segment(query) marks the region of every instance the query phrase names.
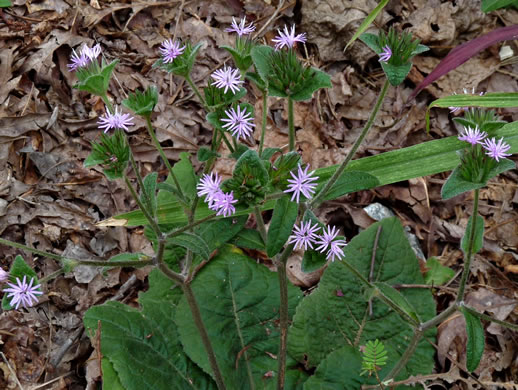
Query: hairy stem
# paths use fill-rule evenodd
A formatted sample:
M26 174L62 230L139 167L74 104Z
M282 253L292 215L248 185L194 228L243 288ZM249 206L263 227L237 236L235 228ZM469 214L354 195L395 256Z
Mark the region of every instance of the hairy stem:
M373 124L388 90L389 84L388 80L386 80L381 91L377 101L362 131L358 137L344 160L324 186L313 199L310 204L311 208L317 207L328 192L342 174L360 146Z
M165 238L171 238L191 229L196 226L208 221L217 218L216 214L213 214L208 216L197 221L192 222L192 223L182 227L169 232L165 234Z
M189 283L182 283L181 286L192 313L195 325L199 332L208 357L218 389L222 390L226 389L222 375L217 362L215 353L212 346L210 339L202 319L200 310L192 289Z
M125 173L124 175L124 179L127 186L132 196L141 210L145 217L148 221L151 227L157 236L158 237L161 233L157 223L151 214L150 215L147 209L141 201L138 195L132 185L127 175Z
M208 113L209 111L205 99L204 99L199 90L192 80L190 76L191 75L187 75L186 80L189 85L198 98L200 102L203 106Z
M423 332L419 330L415 330L412 338L407 348L398 362L386 376L383 380L384 383L389 380L394 379L405 366L414 353L417 347L419 342L423 335Z
M464 269L461 278L459 286L458 295L457 293L456 303L462 302L465 294L465 290L467 282L470 272L470 267L473 256L473 250L475 238L476 225L478 214L479 192L479 188L474 191L474 200L472 213L471 220L471 229L468 233L468 250L465 256L465 260Z
M267 234L263 218L261 212L260 208L256 205L255 207L254 205L254 214L256 218L257 223L257 227L263 241L266 245L267 239Z
M289 151L294 151L295 149L295 138L294 117L294 105L292 97L288 97L288 116L289 138Z
M261 157L263 151L265 134L266 130L266 126L268 110L268 95L267 91L263 91L263 106L262 117L261 132L259 148L259 156Z
M278 357L278 373L277 390L283 390L285 384L286 362L287 347L288 325L289 315L288 311L289 305L288 298L286 265L288 257L292 253L294 245L290 243L284 250L277 262L277 271L279 280L280 294L279 324L280 328L280 339Z
M484 320L488 321L493 322L504 327L517 331L518 331L518 324L513 324L505 321L499 320L490 316L484 314L479 312L473 308L463 305L462 305L466 311Z

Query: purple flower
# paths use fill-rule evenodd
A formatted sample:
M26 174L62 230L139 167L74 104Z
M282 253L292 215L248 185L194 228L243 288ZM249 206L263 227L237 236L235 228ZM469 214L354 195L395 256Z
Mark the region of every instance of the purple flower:
M379 61L382 62L388 62L392 55L392 52L389 46L387 44L383 49L383 50L379 55Z
M32 286L35 278L31 278L28 284L26 282L26 275L24 275L22 282L17 276L16 280L16 284L8 283L9 288L2 290L8 293L7 297L12 299L10 305L15 307L17 310L21 304L24 308L30 307L37 303L38 299L35 295L41 295L44 293L37 290L41 287L40 285Z
M247 112L246 107L241 110L241 106L237 106L237 112L234 108L224 111L228 118L221 119L222 122L227 122L222 127L229 131L231 131L233 136L237 136L238 140L241 138L248 138L252 133L255 126L253 117L251 117L251 113Z
M134 118L129 115L131 114L124 114L120 113L116 106L114 114L110 113L107 108L104 116L100 117L98 123L100 129L104 129L105 133L112 129L123 129L127 131L129 130L127 126L131 126L135 124L131 122Z
M316 243L317 234L315 233L321 228L315 223L312 227L310 219L305 223L301 222L300 226L294 226L293 235L289 239L288 244L295 244L294 249L298 249L304 247L304 250L307 250L308 245L313 250L313 244Z
M172 63L174 60L176 58L184 52L185 46L181 47L179 41L174 42L170 39L163 42L159 50L163 58L163 63Z
M216 214L218 216L223 215L224 217L228 217L235 213L235 208L233 204L237 203L237 199L234 199L233 192L232 190L230 193L226 193L220 192L214 199L214 204L212 210L216 209L218 210Z
M101 53L101 48L100 44L97 44L91 48L87 48L89 47L85 45L82 50L82 54L89 58L90 61L92 61L96 59Z
M200 197L206 194L206 200L209 204L209 208L212 208L214 200L222 191L219 187L221 183L221 179L216 172L209 175L205 173L200 181L197 186L197 191L198 189L197 195Z
M222 69L218 69L210 76L216 81L212 83L218 88L224 88L225 94L229 88L234 94L239 91L240 85L244 82L239 78L241 77L240 73L238 69L234 69L226 66Z
M69 71L76 71L77 69L86 67L90 62L90 59L82 51L80 55L79 56L75 50L73 50L73 54L71 55L70 60L71 61L67 66L69 69Z
M298 204L300 199L300 194L303 194L307 199L311 198L315 191L316 183L311 182L318 180L318 176L310 177L314 174L314 170L308 173L309 166L308 164L303 172L300 163L298 166L298 177L292 172L290 172L292 179L287 180L289 184L288 189L283 192L286 193L293 192L291 199L293 202L295 198Z
M482 144L482 140L486 137L487 137L487 133L483 131L482 131L477 127L474 128L468 127L464 129L464 133L458 136L458 140L465 141L473 145L480 144Z
M302 43L306 42L306 33L295 35L295 26L293 24L290 32L285 24L283 31L278 30L279 35L274 39L272 39L272 42L275 42L275 50L281 49L285 46L292 48L297 41Z
M328 251L326 255L326 259L328 260L335 261L336 256L339 260L345 256L343 251L341 247L346 245L346 241L344 240L335 240L330 243L330 248Z
M333 226L334 227L327 226L327 232L325 228L323 231L323 235L318 237L316 243L321 245L319 245L316 249L318 251L322 253L328 250L328 248L333 240L335 239L338 234L338 230Z
M0 283L3 283L7 281L9 276L9 273L0 268Z
M488 155L494 159L498 162L500 158L504 158L512 154L505 153L510 149L510 145L504 142L502 137L497 143L494 137L490 139L489 138L484 140L483 147L487 150L486 155Z
M247 35L255 31L256 27L251 22L248 26L244 26L246 25L246 16L240 21L239 25L236 21L234 17L232 19L232 23L230 28L226 28L224 32L235 32L239 35L237 36Z

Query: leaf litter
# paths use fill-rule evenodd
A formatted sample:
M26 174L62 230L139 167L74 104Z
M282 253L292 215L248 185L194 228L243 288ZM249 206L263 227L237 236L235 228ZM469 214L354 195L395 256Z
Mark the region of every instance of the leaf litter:
M234 15L245 13L262 26L276 10L277 3L252 0L244 3L201 0L197 2L113 2L56 0L32 3L17 0L0 18L0 167L0 235L56 254L70 253L83 258L104 258L127 250L153 253L141 229L99 228L95 223L136 207L121 182L108 182L98 168L84 169L82 163L88 154L90 141L99 136L95 118L105 110L101 102L71 88L75 81L66 67L70 53L84 44L101 43L108 58L121 58L111 96L119 103L128 93L152 84L159 87L159 103L152 119L168 159L176 161L182 151L194 155L199 147L209 143L212 133L200 106L186 84L151 67L157 56L157 46L165 39L175 36L204 44L192 79L202 85L210 73L228 61L227 53L215 47L232 42L224 31ZM508 10L486 15L480 11L478 2L463 0L452 2L414 0L390 3L374 22L371 31L390 25L409 29L432 50L417 59L408 82L389 94L372 131L357 157L373 155L433 139L457 134L447 110L432 110L432 129L428 135L424 128L424 107L434 99L472 87L478 92L518 92L518 64L500 65L496 44L428 86L408 108L404 105L414 86L424 79L451 48L501 26L518 23L518 11ZM138 291L146 288L146 270L80 270L52 281L42 304L25 312L0 312L0 343L16 379L4 361L0 361L0 388L15 388L18 381L28 388L56 379L48 389L81 389L95 386L99 379L97 354L84 334L80 320L86 308L113 297L134 304ZM325 68L332 76L333 88L319 94L310 102L296 104L297 149L313 169L341 161L367 118L380 86L381 75L376 56L357 41L345 53L342 49L376 2L303 1L300 8L285 5L263 33L269 41L283 22L301 21L297 28L308 32L307 60ZM468 220L472 200L469 195L443 201L439 191L447 176L441 173L430 178L418 179L351 194L323 205L318 215L322 220L335 224L348 239L375 222L363 208L377 202L391 209L415 236L428 258L435 256L441 264L460 271L463 257L457 246ZM491 182L481 193L481 212L485 219L485 245L475 259L467 300L501 319L516 323L518 258L518 176L512 170ZM517 353L514 335L498 326L486 324L487 343L479 371L481 383L509 383L518 371L513 360ZM464 341L455 317L439 326L437 378L458 389L471 387L473 380L463 378L462 369L447 365L448 356L462 363ZM141 121L130 131L130 141L144 173L158 171L163 179L166 174ZM282 102L270 97L265 146L287 145L286 116ZM308 288L317 285L323 270L307 274L300 271L301 255L289 259L292 283ZM58 270L53 260L23 255L41 276ZM5 247L0 264L5 270L19 250ZM230 175L233 161L223 158L216 168L224 175ZM440 310L448 305L448 293L438 289L437 300ZM497 112L506 120L514 120L514 109ZM260 119L262 101L255 102L256 116ZM120 297L116 292L131 279L129 286ZM84 362L91 357L86 376Z

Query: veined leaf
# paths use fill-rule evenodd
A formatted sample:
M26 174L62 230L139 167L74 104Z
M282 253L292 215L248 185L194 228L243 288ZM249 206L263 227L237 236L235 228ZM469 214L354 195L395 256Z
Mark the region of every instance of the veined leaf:
M267 237L267 253L269 257L273 257L280 251L292 232L294 223L296 221L298 209L298 203L292 202L288 196L284 196L278 200L275 206L273 213L272 220L269 227Z
M460 310L464 316L466 327L467 338L466 353L466 367L469 372L473 372L478 367L484 351L485 341L484 329L481 322L481 319L472 314L463 307L461 307Z

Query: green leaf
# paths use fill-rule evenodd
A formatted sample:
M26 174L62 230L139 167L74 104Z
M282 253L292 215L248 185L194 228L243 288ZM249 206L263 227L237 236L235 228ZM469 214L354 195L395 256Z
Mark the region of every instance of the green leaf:
M147 116L151 115L155 107L158 102L158 93L156 87L151 86L146 89L145 93L140 91L141 90L136 90L135 93L130 93L127 99L123 100L122 103L123 105L131 110L137 115Z
M442 285L450 280L455 275L455 271L448 267L444 266L439 262L437 258L432 257L427 260L426 265L427 270L424 276L425 280L425 284L432 285Z
M107 262L116 263L116 262L135 261L141 261L150 259L150 257L149 256L142 253L121 253L119 254L114 256L110 258ZM111 266L115 266L115 264L110 264Z
M481 250L483 246L484 224L484 219L481 215L477 215L474 236L474 241L472 251L472 255L475 254ZM465 255L468 251L469 241L469 236L472 228L472 224L473 216L469 216L468 223L465 232L461 240L461 248Z
M345 171L338 179L329 190L323 200L332 200L344 195L350 193L375 187L379 185L379 180L374 176L366 172L352 171ZM317 193L323 187L324 183L317 188Z
M314 92L322 88L332 88L331 80L331 76L326 73L315 68L312 68L313 72L312 77L305 83L303 88L290 96L295 101L302 101L307 100L312 98Z
M234 177L244 176L246 182L246 178L253 178L259 181L262 185L266 185L269 179L268 172L264 166L263 162L255 150L250 149L243 153L236 163L233 174Z
M216 152L211 150L205 146L203 146L198 149L197 154L197 158L199 162L205 162L212 158L220 157L221 155L220 154Z
M277 200L273 213L272 219L268 230L267 239L267 255L271 258L280 252L285 243L288 239L292 232L294 224L296 220L298 212L298 204L294 202L291 202L289 196L284 196Z
M17 255L11 265L9 273L9 280L11 283L15 283L17 278L23 281L23 277L26 276L26 282L29 283L30 279L34 277L33 286L40 284L36 273L25 261L21 255ZM12 298L8 298L8 294L4 293L2 300L2 309L6 311L15 308L8 303Z
M233 242L238 247L264 251L265 249L265 245L262 239L260 234L257 230L251 229L244 229L238 233Z
M140 199L143 203L148 211L152 216L156 216L157 204L157 193L156 195L158 172L150 172L143 180L143 187L141 191Z
M482 11L486 13L502 8L509 6L516 6L517 5L516 0L482 0Z
M199 255L204 259L208 259L210 255L209 247L203 238L193 233L186 232L176 236L172 237L167 240L168 243L186 248Z
M117 302L111 302L91 308L86 312L83 320L88 334L94 340L99 325L101 330L101 352L104 358L108 359L117 375L122 387L127 390L153 389L158 390L215 390L216 386L185 354L179 340L178 332L174 320L176 304L180 296L178 288L172 289L173 283L156 269L149 275L150 287L149 291L140 295L139 300L143 310L139 310Z
M267 88L266 89L266 84L264 80L261 78L259 74L252 72L248 72L245 74L245 78L253 82L258 88L261 92L265 93Z
M344 49L344 51L359 37L363 34L372 23L387 4L389 0L381 0L379 4L372 10L361 24L358 29L350 40L349 40ZM374 34L369 34L372 35Z
M236 236L240 232L241 232L248 218L248 215L238 217L221 219L207 222L199 226L195 229L195 233L202 237L209 248L209 252L212 252L221 247Z
M369 33L364 33L359 36L361 41L367 45L370 49L377 53L379 53L383 51L379 44L379 39L378 35L373 34Z
M388 80L392 86L398 86L403 82L410 71L412 66L411 62L401 65L395 65L381 61L380 64L386 75Z
M228 389L249 390L254 383L256 389L274 389L277 381L276 376L270 377L264 376L268 372L276 372L278 364L276 356L278 352L279 334L278 326L279 286L277 275L255 261L243 255L238 248L227 246L200 271L191 285L216 355L217 360ZM211 373L209 361L198 332L193 324L193 319L186 298L181 298L175 317L184 349L188 356L206 372ZM299 289L288 285L289 310L290 316L302 295ZM289 358L288 365L289 377L295 374L291 368L295 363Z
M194 171L192 164L190 160L190 156L187 152L183 152L179 154L180 160L174 164L173 171L177 178L181 188L183 192L188 198L192 199L196 196L196 192L197 178ZM175 186L174 180L169 175L165 183Z
M361 384L371 383L368 378L359 377L362 358L359 354L349 359L339 359L341 370L326 371L325 365L330 365L341 347L352 346L356 349L370 340L378 339L384 343L390 360L385 369L390 370L400 359L413 333L412 329L399 315L378 299L372 300L372 317L369 313L369 305L365 287L355 275L339 260L329 264L322 277L317 288L298 305L288 336L288 348L291 355L308 367L317 367L317 372L327 372L320 379L326 386L312 387L307 382L306 389L322 388L359 389ZM391 286L395 284L422 284L423 280L415 254L409 244L399 220L395 218L386 218L370 227L351 240L344 249L346 261L354 267L368 280L370 272L373 246L379 225L382 229L379 237L374 264L374 282L384 282ZM423 338L418 345L415 354L396 379L406 378L410 375L427 374L433 371L435 349ZM435 304L430 291L421 289L405 289L401 293L422 320L427 321L435 315ZM425 338L433 341L437 330L433 328L425 332ZM357 367L353 373L349 371L348 366ZM332 387L330 383L341 384L343 387Z
M384 282L374 282L374 284L379 291L377 292L382 294L396 305L409 316L415 320L416 325L420 323L419 317L414 307L408 301L403 294L388 284Z
M304 252L301 268L304 273L310 273L320 269L327 263L326 254L313 250L309 249Z
M13 6L12 5L12 2L9 0L0 0L0 8L4 8Z
M252 60L259 75L264 82L267 83L268 77L271 72L270 65L270 59L269 61L271 55L274 51L274 49L268 46L261 45L259 46L255 46L251 51Z
M101 359L102 375L103 387L107 389L114 390L126 390L126 388L121 384L120 379L112 364L109 359L104 357Z
M464 317L466 325L467 340L466 351L466 367L469 372L473 372L478 367L484 351L485 341L484 329L482 324L480 318L468 312L465 308L461 306L460 309Z

